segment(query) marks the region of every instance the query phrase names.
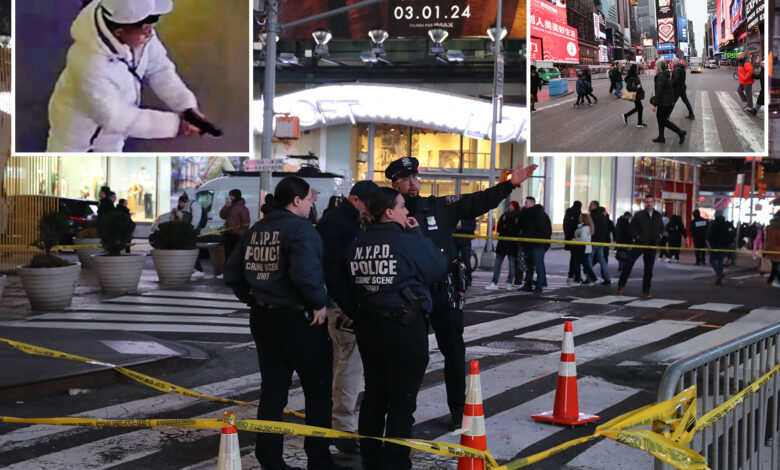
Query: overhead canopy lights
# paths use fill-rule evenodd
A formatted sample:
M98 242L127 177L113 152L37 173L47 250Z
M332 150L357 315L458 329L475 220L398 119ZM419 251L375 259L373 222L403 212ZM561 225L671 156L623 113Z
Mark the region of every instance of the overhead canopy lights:
M328 30L322 29L317 29L311 34L316 44L315 48L314 53L319 56L325 56L329 55L327 44L332 38L332 34Z
M446 51L442 45L442 42L447 38L449 33L441 27L435 27L428 30L428 35L433 43L430 49L431 54L442 54Z

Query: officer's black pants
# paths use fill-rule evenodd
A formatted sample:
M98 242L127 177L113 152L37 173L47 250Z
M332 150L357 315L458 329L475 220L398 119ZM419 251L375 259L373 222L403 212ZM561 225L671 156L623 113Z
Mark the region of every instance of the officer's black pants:
M432 289L433 311L430 316L438 347L445 359L445 381L447 393L447 401L453 420L458 422L461 420L465 403L466 383L465 360L465 345L463 340L464 318L462 310L450 308L446 292Z
M635 263L639 257L643 257L644 266L642 287L643 293L650 291L654 265L655 261L656 250L652 249L632 248L629 252L628 257L623 267L619 280L618 287L623 288L626 284Z
M287 404L288 394L293 371L299 375L305 398L306 425L331 427L332 391L332 346L329 339L326 324L309 326L301 310L264 309L257 307L252 309L250 320L250 328L257 347L262 382L257 417L261 420L281 421L283 410ZM256 457L262 466L269 469L283 468L283 436L263 433L257 433ZM306 437L304 443L310 470L328 468L330 461L329 439Z
M357 323L357 341L364 368L365 390L361 404L359 418L359 433L363 435L411 438L417 395L423 379L428 361L428 346L427 325L424 317L420 314L411 326L403 326L396 318L366 316ZM361 450L364 470L386 470L411 469L410 448L391 444L384 444L374 439L361 439Z
M696 263L704 265L706 257L706 251L695 251ZM706 248L706 240L694 240L694 248Z

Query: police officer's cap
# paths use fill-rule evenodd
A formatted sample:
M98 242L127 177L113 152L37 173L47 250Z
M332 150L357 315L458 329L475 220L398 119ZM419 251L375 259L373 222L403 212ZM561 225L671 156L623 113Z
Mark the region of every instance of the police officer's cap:
M100 5L106 18L114 23L127 25L147 22L151 23L155 22L160 15L168 14L173 8L172 0L102 0Z
M372 181L368 180L363 180L357 182L351 189L349 194L357 196L361 201L367 201L372 194L378 189L378 185Z
M419 163L417 158L411 157L404 157L391 162L388 166L385 171L386 178L394 181L399 178L413 174L417 174Z

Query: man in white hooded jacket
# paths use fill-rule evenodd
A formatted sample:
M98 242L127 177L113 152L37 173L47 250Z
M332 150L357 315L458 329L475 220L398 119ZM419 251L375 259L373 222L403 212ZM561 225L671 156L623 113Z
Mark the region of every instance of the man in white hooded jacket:
M94 0L79 13L71 27L71 35L74 41L68 52L66 65L57 82L49 103L49 133L46 152L121 152L126 138L158 139L195 134L201 131L182 117L182 113L188 110L203 118L198 111L196 98L177 74L164 46L155 33L154 26L160 16L172 11L172 0ZM162 111L140 107L142 86L147 84L171 111Z

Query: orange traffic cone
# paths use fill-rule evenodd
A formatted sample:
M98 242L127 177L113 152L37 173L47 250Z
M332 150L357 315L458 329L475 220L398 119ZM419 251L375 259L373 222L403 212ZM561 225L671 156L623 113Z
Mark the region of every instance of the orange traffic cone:
M470 367L468 388L461 429L457 430L452 434L461 434L460 444L480 450L487 450L486 431L483 407L478 361L470 361ZM467 457L459 457L458 470L484 470L484 460Z
M579 413L576 371L572 322L566 321L564 329L564 334L557 385L553 410L532 416L536 420L568 425L577 425L599 420L600 416Z
M229 425L222 428L219 451L217 470L242 470L240 449L238 439L236 426ZM233 412L225 412L222 419L233 423L235 418Z

